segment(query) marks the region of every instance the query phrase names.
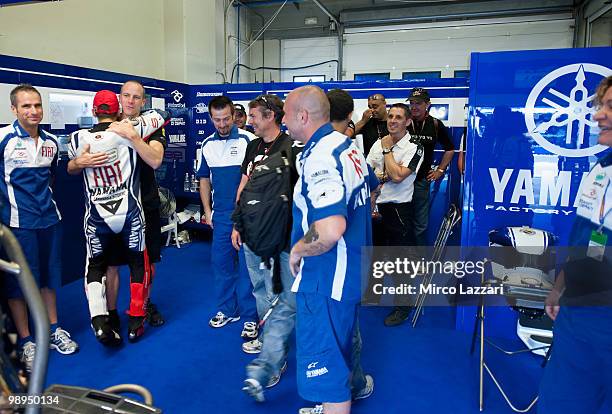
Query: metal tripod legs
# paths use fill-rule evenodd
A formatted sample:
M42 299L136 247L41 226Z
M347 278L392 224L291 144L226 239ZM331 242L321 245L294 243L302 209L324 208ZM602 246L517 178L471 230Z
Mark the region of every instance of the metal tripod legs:
M432 261L436 261L440 260L449 237L452 233L453 228L461 220L461 214L458 208L452 203L447 213L444 218L433 246L433 253L431 259ZM415 305L415 311L412 320L412 326L415 327L421 314L427 294L425 293L418 293ZM434 276L432 273L427 272L423 278L422 285L425 287L431 284Z

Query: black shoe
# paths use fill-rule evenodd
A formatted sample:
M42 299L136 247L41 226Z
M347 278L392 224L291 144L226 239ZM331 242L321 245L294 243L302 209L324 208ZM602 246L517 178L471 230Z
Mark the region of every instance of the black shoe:
M145 316L129 316L128 329L128 340L131 342L136 342L144 333L144 326Z
M149 301L147 301L146 308L146 320L149 325L154 327L158 327L164 324L165 321L162 315L158 310L156 305Z
M121 325L119 315L117 310L113 310L109 310L109 321L110 325L114 331L119 332L121 331Z
M391 327L400 325L409 317L410 313L410 307L397 307L385 318L384 322L385 326Z
M91 325L94 331L97 340L105 346L113 347L121 345L122 340L120 334L112 328L109 321L109 317L105 315L100 315L92 318Z

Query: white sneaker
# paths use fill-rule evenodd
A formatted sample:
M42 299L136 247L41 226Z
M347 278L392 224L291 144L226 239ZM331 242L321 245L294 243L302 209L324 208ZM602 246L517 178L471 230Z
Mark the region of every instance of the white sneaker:
M250 321L248 322L244 322L243 329L241 333L241 337L246 340L251 340L257 338L259 334L258 325L257 323Z
M302 408L297 412L300 414L324 414L323 407L323 405L317 405L314 407Z
M242 349L245 353L252 354L258 354L261 352L263 344L258 338L255 339L242 344Z
M36 344L31 341L27 341L23 346L20 353L20 360L23 364L26 370L26 372L31 373L35 355L36 348Z
M264 402L265 400L263 388L258 380L250 378L247 378L244 382L244 387L241 389L250 396L257 402Z
M352 398L354 401L367 398L370 397L374 390L374 381L372 375L366 374L365 375L366 383L364 388L357 394Z
M238 321L240 318L240 316L234 317L229 317L227 316L223 313L219 311L214 317L210 319L209 323L209 327L210 326L214 328L220 328L226 325L226 324Z
M251 378L247 378L244 383L242 390L255 400L257 402L265 402L264 392L264 388L258 380ZM278 384L280 380L281 375L286 371L287 367L287 362L286 360L281 368L278 375L273 376L269 379L268 383L265 388L270 388Z
M62 354L67 355L75 353L79 350L78 344L73 340L71 338L70 334L62 328L58 327L50 336L50 341L49 348L57 351Z

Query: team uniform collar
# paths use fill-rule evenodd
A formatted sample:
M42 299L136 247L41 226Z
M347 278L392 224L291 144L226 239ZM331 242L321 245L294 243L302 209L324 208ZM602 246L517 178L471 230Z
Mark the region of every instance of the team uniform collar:
M303 150L303 154L305 153L309 153L316 144L324 137L335 131L331 123L326 123L316 130L306 144Z
M100 122L90 129L89 132L93 133L98 132L105 131L110 126L112 122Z
M238 139L239 137L239 132L237 126L233 125L228 136L223 137L219 135L218 131L215 131L215 138L221 140Z
M14 120L13 126L17 134L20 138L26 138L30 137L29 133L21 126L18 120ZM43 140L47 138L46 137L44 131L38 125L38 133L39 137L43 138Z

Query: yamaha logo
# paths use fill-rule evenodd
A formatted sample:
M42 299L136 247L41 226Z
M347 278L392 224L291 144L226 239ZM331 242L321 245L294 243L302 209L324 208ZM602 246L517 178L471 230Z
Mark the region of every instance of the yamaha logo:
M595 155L607 148L597 143L597 122L592 119L596 111L593 105L594 94L588 92L593 91L602 78L612 75L612 69L596 64L578 63L561 67L547 74L535 85L528 97L525 107L525 120L528 133L538 144L551 153L568 157L581 157Z
M173 98L176 103L179 103L183 97L183 94L177 90L175 90L171 92L171 94Z

